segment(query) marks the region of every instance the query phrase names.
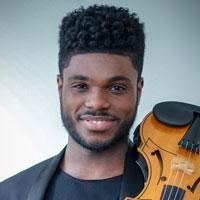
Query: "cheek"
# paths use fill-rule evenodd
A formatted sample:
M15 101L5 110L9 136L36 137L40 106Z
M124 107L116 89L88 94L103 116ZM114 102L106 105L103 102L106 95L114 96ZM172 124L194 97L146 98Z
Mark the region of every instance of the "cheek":
M64 112L65 112L69 115L72 115L77 112L80 108L82 104L82 102L81 104L82 98L74 96L72 93L68 92L64 92L62 95L62 105Z
M122 115L126 116L130 116L133 115L134 112L136 108L136 98L131 97L129 96L128 98L122 99L116 103L115 107L116 111L120 112L121 115L124 116Z
M137 100L138 102L137 97L138 99L137 90L137 84L134 84L133 88L130 89L124 96L120 96L115 99L116 100L116 104L115 107L122 111L122 115L124 113L126 115L132 115L134 113L137 106Z
M73 102L75 101L72 101L72 99L70 95L65 91L63 92L62 93L61 99L62 107L65 113L67 112L68 114L69 112L72 108L73 106Z

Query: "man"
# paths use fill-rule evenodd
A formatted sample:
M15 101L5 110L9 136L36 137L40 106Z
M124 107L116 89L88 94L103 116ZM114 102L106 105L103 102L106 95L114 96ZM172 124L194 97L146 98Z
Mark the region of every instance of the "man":
M63 19L60 28L60 34L59 43L60 47L59 56L59 70L60 74L57 76L58 90L60 98L61 114L64 126L69 133L68 145L61 153L54 157L16 175L0 184L0 200L37 200L41 199L56 200L72 199L74 200L83 199L91 200L96 199L111 200L137 196L144 186L143 168L138 163L138 154L136 150L136 146L129 141L129 131L135 119L138 103L142 92L143 80L141 77L145 45L143 25L139 20L135 13L130 14L128 10L123 8L117 8L113 6L99 6L95 5L87 8L88 9L81 8L66 15Z

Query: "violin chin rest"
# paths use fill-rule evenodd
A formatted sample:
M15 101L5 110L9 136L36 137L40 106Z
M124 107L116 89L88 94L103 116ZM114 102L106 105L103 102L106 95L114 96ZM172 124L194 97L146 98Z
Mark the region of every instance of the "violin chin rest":
M184 126L189 124L193 121L194 115L194 113L199 113L200 115L200 107L194 105L181 102L169 101L165 101L167 102L163 102L156 104L153 108L153 115L154 115L156 119L165 124L173 126Z

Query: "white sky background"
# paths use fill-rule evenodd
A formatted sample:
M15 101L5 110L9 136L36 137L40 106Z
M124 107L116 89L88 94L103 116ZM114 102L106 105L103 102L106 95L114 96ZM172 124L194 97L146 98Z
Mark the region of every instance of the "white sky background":
M136 123L137 125L156 103L168 100L177 100L200 105L200 91L199 93L200 74L200 1L196 0L170 0L166 1L162 0L117 0L95 1L61 0L55 1L51 0L36 0L32 1L22 0L10 1L12 0L0 0L0 181L30 166L59 152L67 142L67 134L62 125L60 118L59 102L56 83L56 75L58 72L57 62L58 46L58 27L64 14L81 5L87 5L95 3L104 3L127 7L136 12L145 24L146 40L146 51L143 76L145 81L143 93L138 112Z

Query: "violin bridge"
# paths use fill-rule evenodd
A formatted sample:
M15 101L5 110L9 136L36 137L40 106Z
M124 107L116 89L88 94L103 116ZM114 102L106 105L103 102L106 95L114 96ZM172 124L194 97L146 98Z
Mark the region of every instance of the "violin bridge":
M177 157L173 157L172 161L171 162L171 168L174 170L180 170L189 175L192 175L190 174L194 173L194 164L189 162L190 161L183 159L185 158Z

